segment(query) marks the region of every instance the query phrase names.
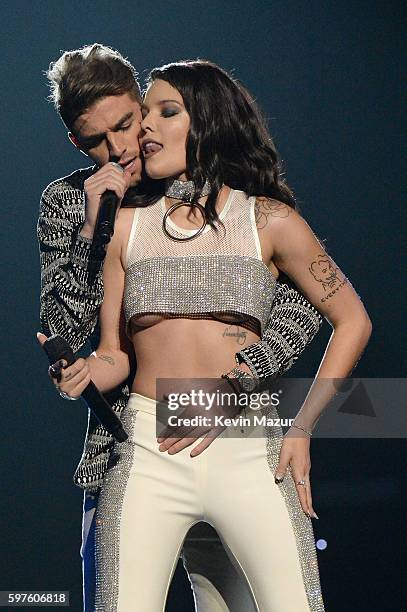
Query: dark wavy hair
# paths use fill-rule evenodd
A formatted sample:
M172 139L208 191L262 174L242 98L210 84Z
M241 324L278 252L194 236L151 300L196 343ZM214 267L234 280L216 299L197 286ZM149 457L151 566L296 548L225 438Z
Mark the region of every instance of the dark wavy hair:
M217 196L223 184L245 192L249 196L263 196L281 201L293 208L297 208L293 192L283 180L280 159L262 113L246 88L224 70L210 61L197 59L171 63L152 70L147 78L146 87L158 79L165 81L178 90L183 99L185 107L190 117L190 126L186 148L187 165L186 170L187 178L194 181L197 190L193 201L197 201L206 178L211 182L212 189L205 206L207 221L216 230L214 223L219 220L215 207Z

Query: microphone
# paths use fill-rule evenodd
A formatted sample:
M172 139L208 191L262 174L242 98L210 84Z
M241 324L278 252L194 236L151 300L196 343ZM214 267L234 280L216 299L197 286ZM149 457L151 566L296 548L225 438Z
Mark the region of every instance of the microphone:
M119 200L115 192L111 190L106 190L101 197L97 220L90 251L88 265L89 279L92 284L100 268L100 262L103 262L106 255L106 247L110 241L114 233L114 226ZM109 162L117 166L124 174L124 170L121 165L115 162Z
M106 245L109 243L114 232L114 224L119 200L115 192L108 189L101 197L99 212L96 226L94 239L101 245Z
M120 419L91 380L81 395L86 402L93 413L99 421L114 438L118 442L123 442L128 439L128 435L124 429ZM48 357L50 365L61 359L67 360L68 365L72 365L76 360L73 351L65 339L55 334L44 342L43 347Z
M94 235L99 244L104 245L109 243L114 232L114 226L119 200L115 192L111 190L106 190L101 197L99 211ZM111 163L120 170L123 175L124 169L120 164L112 161Z

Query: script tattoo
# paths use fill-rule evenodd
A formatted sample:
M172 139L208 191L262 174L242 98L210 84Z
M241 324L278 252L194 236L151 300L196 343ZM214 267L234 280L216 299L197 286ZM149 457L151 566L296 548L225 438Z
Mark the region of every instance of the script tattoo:
M309 269L315 280L321 284L325 292L329 291L325 296L321 298L321 302L324 302L330 298L347 282L347 278L339 273L339 269L335 267L329 257L325 254L319 254L316 261L313 261Z
M262 197L257 197L255 205L255 218L257 227L260 229L264 228L267 224L268 218L273 216L283 218L288 217L292 209L287 205L279 201Z
M236 341L239 345L243 345L245 343L247 334L244 330L240 331L238 326L228 326L224 331L222 335L224 337L236 337ZM233 328L236 327L236 329Z
M115 365L115 361L114 360L111 356L105 355L98 355L98 357L102 360L106 361L108 363L113 366Z

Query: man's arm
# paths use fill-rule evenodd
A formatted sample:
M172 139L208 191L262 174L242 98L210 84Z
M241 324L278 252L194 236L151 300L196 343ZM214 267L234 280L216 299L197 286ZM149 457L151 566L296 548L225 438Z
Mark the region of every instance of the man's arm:
M75 352L83 346L96 326L103 297L102 262L94 280L90 278L88 272L88 264L92 239L80 234L85 218L85 195L84 184L86 179L93 175L94 169L89 168L75 172L66 178L54 182L45 189L41 199L39 220L37 228L41 263L41 298L40 315L42 332L47 335L58 334L65 338ZM76 469L73 480L77 486L94 491L101 487L114 440L89 409L88 416L88 425L81 459ZM129 389L126 384L103 396L119 416L128 402ZM110 169L105 168L104 171L107 176Z
M312 341L322 325L324 319L317 310L298 290L292 281L285 275L281 275L281 279L277 282L276 293L267 325L260 341L249 346L236 354L236 360L238 364L245 363L249 368L253 375L260 383L267 379L272 379L283 374L290 369L308 344Z
M84 195L79 178L77 185L70 177L57 181L46 188L41 197L39 218L37 228L41 267L40 319L42 331L47 335L57 334L65 338L74 351L79 350L94 330L97 322L98 311L103 299L102 264L93 281L89 279L88 267L91 239L80 235L85 216Z

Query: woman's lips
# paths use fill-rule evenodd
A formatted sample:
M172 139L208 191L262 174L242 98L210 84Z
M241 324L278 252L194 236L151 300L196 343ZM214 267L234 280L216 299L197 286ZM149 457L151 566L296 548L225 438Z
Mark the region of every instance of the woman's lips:
M162 145L159 144L154 142L148 142L143 146L143 150L145 159L147 159L151 157L163 149Z

